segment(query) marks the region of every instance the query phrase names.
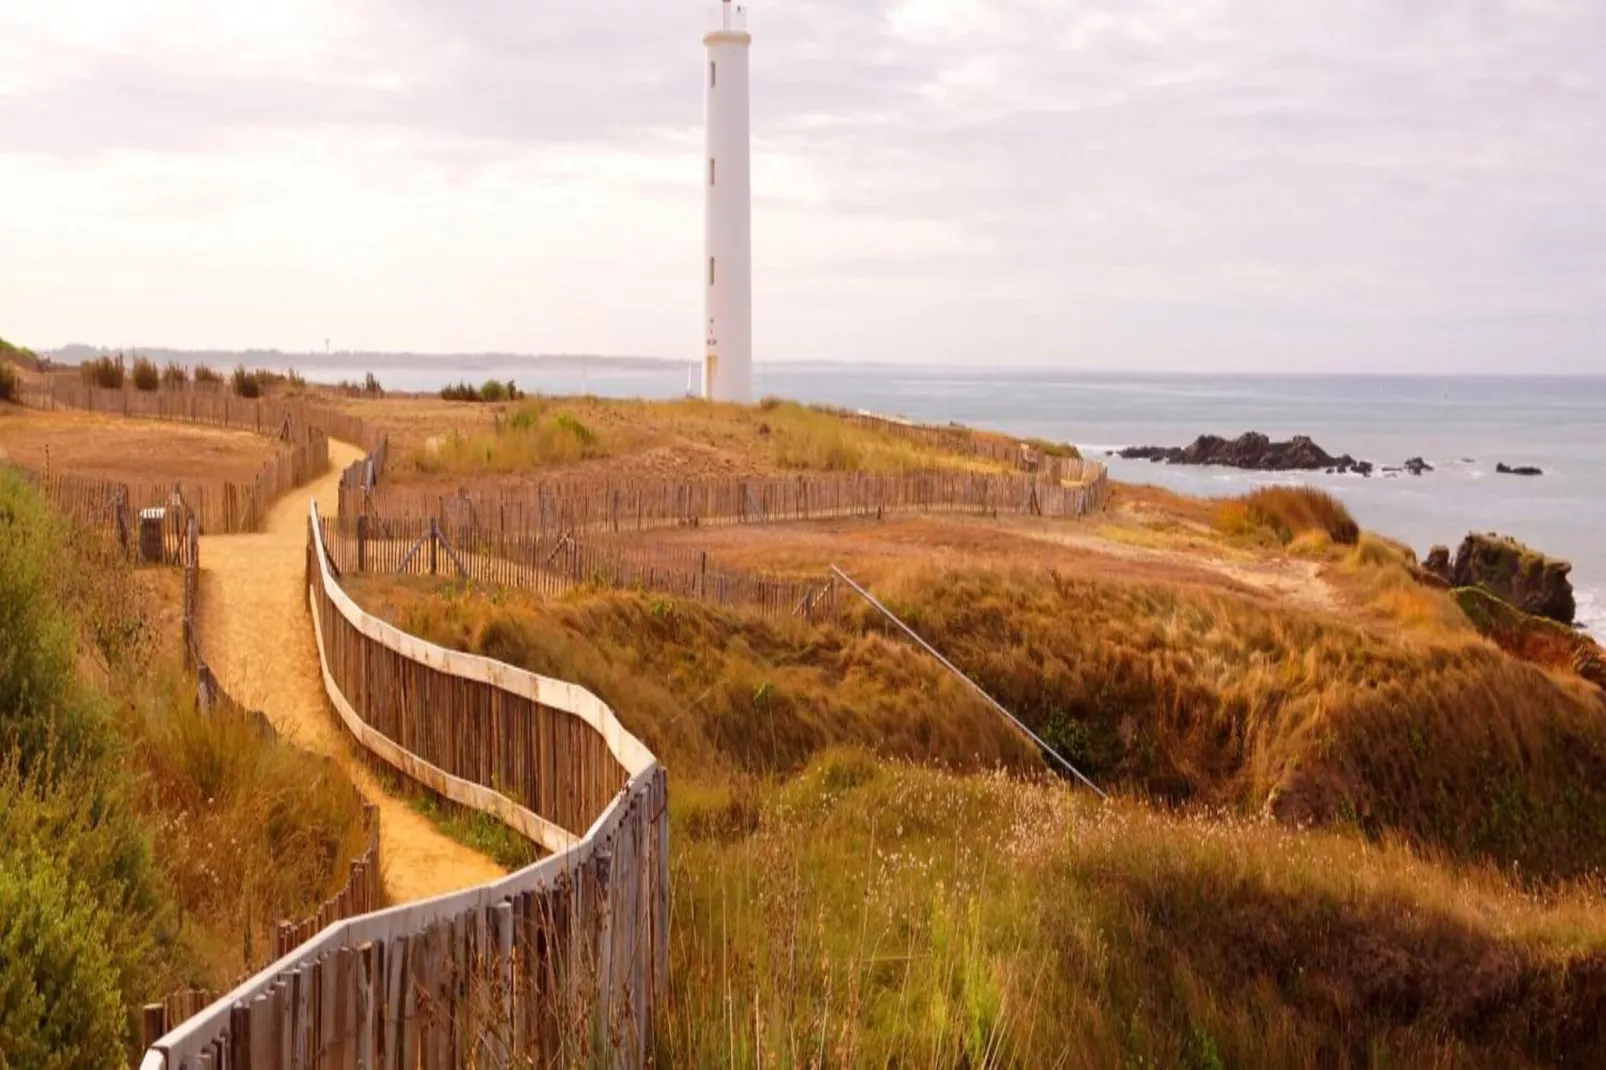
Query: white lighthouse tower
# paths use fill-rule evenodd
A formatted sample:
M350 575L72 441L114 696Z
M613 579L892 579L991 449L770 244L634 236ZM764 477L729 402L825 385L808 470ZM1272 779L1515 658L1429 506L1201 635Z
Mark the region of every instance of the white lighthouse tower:
M722 0L711 14L710 28L704 38L707 54L705 80L707 157L705 180L705 339L702 396L712 400L749 402L752 390L752 319L749 46L745 7Z

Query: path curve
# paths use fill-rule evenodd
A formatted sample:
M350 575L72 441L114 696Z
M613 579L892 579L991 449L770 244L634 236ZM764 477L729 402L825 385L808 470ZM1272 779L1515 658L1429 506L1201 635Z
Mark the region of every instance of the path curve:
M308 616L305 576L308 500L315 497L324 516L334 514L340 470L363 455L354 446L330 441L331 473L280 498L270 511L264 533L201 538L203 649L225 688L241 702L262 709L282 736L312 751L333 756L349 774L364 797L379 806L385 888L393 903L408 902L489 882L506 872L491 860L449 838L405 802L386 793L368 768L356 757L353 744L328 705Z

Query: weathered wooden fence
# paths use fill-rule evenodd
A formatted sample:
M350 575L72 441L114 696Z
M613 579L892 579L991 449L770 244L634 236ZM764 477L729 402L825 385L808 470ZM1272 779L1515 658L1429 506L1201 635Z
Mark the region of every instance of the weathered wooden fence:
M219 388L194 387L151 391L103 389L70 377L57 375L27 386L20 397L24 405L46 410L65 408L229 428L271 436L284 444L274 457L266 461L250 481L184 480L181 494L198 519L203 535L259 531L274 500L329 468L329 437L343 438L366 445L384 439L370 432L359 420L329 406L302 399L241 399ZM84 490L80 491L94 508L107 511L117 506L130 515L165 504L177 484L171 481L104 482L73 477Z
M360 418L344 412L314 397L297 396L248 399L238 396L225 384L188 384L181 388L165 386L154 391L142 391L127 385L120 389L101 388L70 374L55 374L25 385L21 393L22 404L41 409L67 408L141 418L215 426L277 437L291 443L305 442L311 430L372 450L383 436L369 428Z
M880 517L890 513L963 513L989 515L1012 512L1064 517L1079 517L1101 509L1109 490L1104 466L1086 461L1085 482L1067 484L1024 473L974 473L930 471L889 474L833 473L762 479L694 480L558 480L519 490L462 491L450 496L402 485L371 488L341 484L339 516L344 519L367 513L387 519L431 516L468 524L480 530L527 532L634 532L673 526L748 524L847 517Z
M141 1068L260 1070L265 1067L392 1068L583 1064L643 1066L652 1048L653 1019L667 968L668 898L666 784L662 768L598 698L577 686L425 643L362 611L335 580L315 506L310 514L307 566L309 604L327 691L338 714L359 743L410 777L462 805L488 812L556 854L496 882L426 901L355 916L329 926L158 1040L147 1053Z
M462 524L442 525L434 517L389 521L360 516L353 521L324 520L324 537L333 562L341 573L454 577L555 595L588 585L666 594L774 617L826 618L836 613L835 585L829 574L789 578L724 566L705 551L653 545L639 540L607 537L577 538L569 533L481 531Z

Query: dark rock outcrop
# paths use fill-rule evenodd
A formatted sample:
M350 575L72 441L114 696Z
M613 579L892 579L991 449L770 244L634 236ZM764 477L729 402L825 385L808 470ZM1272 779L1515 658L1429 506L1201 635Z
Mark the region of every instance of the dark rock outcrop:
M1521 476L1543 476L1543 470L1534 466L1509 466L1504 463L1497 463L1496 470L1497 474L1505 474Z
M1231 440L1212 435L1202 435L1187 447L1141 446L1120 450L1120 457L1184 465L1213 465L1265 471L1303 471L1326 470L1331 472L1370 475L1375 468L1370 462L1359 461L1348 455L1332 456L1306 436L1297 436L1285 442L1273 442L1263 433L1249 432Z
M1526 613L1570 625L1577 611L1570 579L1571 563L1545 556L1508 536L1468 534L1459 547L1451 570L1450 581L1455 588L1479 587Z
M1419 476L1427 472L1432 472L1435 470L1433 466L1429 464L1421 457L1414 457L1405 461L1402 468L1414 476Z
M1606 651L1588 635L1552 620L1526 613L1478 587L1463 587L1454 592L1455 600L1474 627L1512 656L1554 670L1569 671L1606 691Z
M1440 580L1447 585L1452 584L1454 575L1449 549L1442 545L1437 545L1431 548L1421 567L1425 573Z

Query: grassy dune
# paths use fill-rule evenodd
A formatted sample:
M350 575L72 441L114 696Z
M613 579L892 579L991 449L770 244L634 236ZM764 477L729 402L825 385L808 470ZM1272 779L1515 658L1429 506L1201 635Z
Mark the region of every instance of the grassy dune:
M500 405L418 401L362 406L358 410L391 431L399 448L393 455L392 478L404 480L436 476L509 478L566 467L640 477L780 475L796 472L847 472L888 473L919 469L999 471L1001 465L943 445L918 442L825 411L787 401L768 400L755 407L692 400L656 401L537 397ZM1039 447L1066 454L1070 449L1040 442Z
M1592 1066L1606 1060L1606 886L1606 702L1577 676L1516 660L1481 636L1451 594L1419 585L1409 551L1359 530L1338 501L1284 488L1221 504L1122 490L1131 500L1111 568L1081 567L1071 575L979 550L973 563L885 567L876 593L1118 798L1104 806L1052 779L998 720L866 612L840 626L765 623L674 600L595 590L547 603L511 592L364 579L362 601L424 637L582 683L606 698L672 771L672 1000L661 1023L662 1062L675 1066L848 1065L1180 1067ZM1309 580L1321 593L1297 605L1254 585L1178 579L1256 565Z

